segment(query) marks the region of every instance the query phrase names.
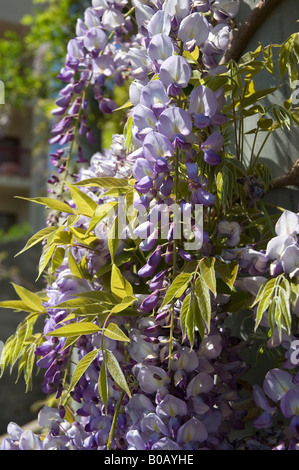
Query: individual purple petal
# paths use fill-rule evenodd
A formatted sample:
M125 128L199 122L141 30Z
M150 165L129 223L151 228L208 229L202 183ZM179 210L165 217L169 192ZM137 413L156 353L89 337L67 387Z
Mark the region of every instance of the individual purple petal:
M150 163L144 158L137 158L134 164L132 169L133 175L136 181L140 181L144 176L148 176L152 177L153 175L153 169Z
M224 138L222 134L218 131L214 131L200 146L201 150L205 151L211 149L215 151L215 152L219 152L222 148L224 143Z
M167 108L160 116L157 126L158 131L163 134L171 141L177 136L187 136L191 133L192 129L192 122L190 117L186 111L181 108L177 107L173 107L171 108Z
M174 52L174 45L172 40L165 34L161 33L154 36L151 40L148 47L148 55L151 60L160 63L173 56Z
M140 130L150 128L155 129L157 121L156 117L152 110L141 104L139 104L133 109L133 113L132 115L135 126Z
M295 244L297 240L294 236L290 235L280 235L278 236L273 238L268 242L266 250L266 254L270 260L276 260L280 258L285 249L289 246Z
M156 267L157 266L150 266L149 264L145 264L142 268L140 268L138 272L138 276L143 278L150 277L155 273Z
M299 415L299 387L297 387L287 391L280 401L280 407L283 414L286 418L291 418L295 415Z
M211 5L211 10L214 14L214 18L218 21L224 21L228 18L233 18L237 15L239 11L239 7L240 3L239 0L215 0L212 6Z
M216 113L218 104L217 103L217 98L215 93L209 88L205 86L201 85L194 89L193 89L190 95L190 103L189 107L188 112L191 116L196 116L197 114L201 114L210 118Z
M284 250L284 251L281 256L281 263L283 271L287 274L289 274L290 278L292 278L299 275L299 246L298 244L294 244L289 246Z
M265 411L270 412L274 411L275 409L270 405L266 396L262 388L258 385L254 385L253 388L252 397L254 401L257 406Z
M275 402L279 401L286 393L289 390L295 388L295 386L292 380L292 376L286 371L276 368L274 368L267 373L264 379L263 388L266 394L270 398Z
M159 417L163 419L167 419L171 417L181 416L183 417L187 415L187 406L186 402L172 395L168 394L163 398L163 400L157 405L156 410L156 412Z
M111 76L113 73L115 69L113 58L109 55L105 54L103 54L97 58L93 61L93 72L96 74L102 74L106 76Z
M277 235L294 235L299 234L299 215L292 212L286 209L280 217L275 226L275 231Z
M204 372L201 372L195 376L189 383L186 390L186 396L189 400L190 397L195 397L201 393L209 393L212 389L214 385L214 382L212 377L208 374Z
M213 150L212 149L208 149L204 151L204 161L208 164L212 166L215 166L220 164L222 160L220 156Z
M273 420L273 415L267 411L263 411L256 419L255 418L253 424L255 428L259 429L263 429L271 427Z
M104 29L111 32L123 25L125 24L125 19L123 14L119 11L115 9L109 8L110 9L106 9L102 17L102 25Z
M210 125L211 123L211 119L207 116L201 113L197 114L196 114L194 118L194 123L195 127L200 128L198 129L203 129Z
M134 448L136 450L146 450L146 446L138 430L129 430L126 435L126 439L129 445L130 446Z
M150 191L150 190L153 186L153 180L152 178L148 176L144 176L142 179L135 183L135 186L134 186L137 191L143 194L145 194Z
M143 392L150 394L156 393L159 389L165 385L169 384L170 380L166 372L162 368L150 365L141 365L137 372L137 378L140 387Z
M130 100L133 105L133 106L137 106L140 102L140 94L144 87L144 85L140 82L135 80L135 81L132 82L129 88L129 94Z
M169 158L173 156L174 152L173 148L169 139L159 132L153 131L148 134L145 138L143 142L143 150L145 158L149 161L157 161L158 157Z
M187 49L189 44L191 45L194 42L199 48L208 37L209 33L209 24L205 17L199 13L195 12L188 16L183 19L180 25L178 33L178 37L184 44Z
M146 107L151 109L158 115L164 110L166 105L170 102L170 99L166 92L165 88L161 81L157 80L153 80L146 85L140 92L140 103Z
M28 430L24 432L23 433L20 438L19 445L20 450L42 450L43 448L42 442L40 438L31 431L29 430Z
M143 312L148 313L150 312L155 308L158 303L160 295L160 292L157 290L148 296L142 303L140 307L140 308Z
M165 60L161 66L159 75L161 80L163 84L167 87L173 83L183 88L187 87L191 78L192 72L191 68L187 61L181 56L177 55L173 55Z
M85 48L90 52L94 50L101 51L105 48L108 39L106 34L101 28L97 27L93 27L88 30L84 37L83 42Z
M192 201L196 204L202 204L205 206L210 206L214 204L215 204L216 200L215 196L208 192L208 191L201 187L200 187L195 190L192 191L192 195L191 197Z
M190 0L166 0L163 5L163 8L172 18L175 17L179 19L183 19L184 18L189 14L190 10Z
M170 33L171 27L171 19L169 15L166 11L162 10L158 10L151 18L147 25L147 29L150 36L154 36L158 34L162 34L162 33L167 35Z
M142 419L140 424L142 433L143 432L145 432L149 431L154 432L161 433L166 436L170 435L168 429L159 416L158 416L154 413L149 413Z
M206 440L208 436L207 430L202 422L193 417L180 427L177 434L177 442L182 443L202 442Z
M165 437L156 442L152 445L152 450L162 451L177 450L182 450L182 448L175 442L167 437Z

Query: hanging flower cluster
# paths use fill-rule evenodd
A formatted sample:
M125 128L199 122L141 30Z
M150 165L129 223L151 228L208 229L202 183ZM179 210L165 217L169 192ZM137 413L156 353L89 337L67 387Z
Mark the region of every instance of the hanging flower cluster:
M44 431L41 436L22 430L15 422L8 425L9 436L1 445L2 450L202 450L298 448L298 376L294 362L294 342L298 333L298 250L299 216L291 211L282 213L267 241L252 239L249 221L256 216L272 221L259 205L266 187L258 181L260 166L248 167L226 150L235 110L250 103L247 88L255 62L237 72L221 61L229 45L232 23L239 10L239 0L170 0L160 1L94 0L77 24L76 37L68 42L66 62L58 78L65 83L52 114L59 118L52 129L51 145L60 146L49 155L58 172L49 181L56 197L35 199L54 211L47 219L48 226L29 240L25 249L43 240L44 245L38 275L47 270L45 293L38 295L16 287L21 300L12 307L30 312L20 346L14 336L7 341L0 363L3 367L17 359L12 352L17 348L19 356L27 359L26 378L32 369L34 360L43 373L43 392L53 400L39 412L39 422ZM253 384L252 397L256 411L254 425L260 432L259 437L247 435L243 387L249 366L243 358L243 351L255 341L233 333L229 321L232 313L250 307L253 311L253 337L259 333L264 349L287 348L283 369L266 370L264 385ZM88 123L88 99L95 99L102 114L111 114L129 108L123 135L114 135L111 148L94 154L88 165L78 140L84 136L92 143L97 142ZM279 413L290 420L290 428L276 436L277 446L268 430ZM110 92L110 84L128 87L129 103L119 106ZM42 334L32 335L37 313L47 314ZM79 167L75 176L70 174L69 166L76 143ZM246 74L245 92L238 83L242 74ZM235 438L234 431L243 432L242 438Z

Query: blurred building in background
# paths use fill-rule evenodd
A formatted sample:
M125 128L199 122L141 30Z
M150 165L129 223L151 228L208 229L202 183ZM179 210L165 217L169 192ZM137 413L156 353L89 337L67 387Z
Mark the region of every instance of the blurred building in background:
M45 179L46 157L41 155L37 158L32 158L35 138L34 131L36 118L34 114L34 102L30 101L30 90L28 90L28 106L16 109L11 106L9 94L5 93L5 104L0 106L0 232L6 232L13 226L27 223L33 233L44 225L42 209L21 199L16 199L15 196L26 197L35 197L45 190ZM0 37L3 37L6 31L12 31L22 36L26 35L27 28L21 24L21 20L25 14L32 13L32 0L0 0Z
M35 140L36 117L34 101L30 99L30 90L28 90L29 98L24 106L16 108L12 106L10 94L6 88L5 103L0 105L0 301L17 298L11 283L13 282L32 290L40 290L41 284L35 284L38 263L41 247L32 250L19 257L15 258L15 254L22 249L29 236L46 225L42 206L14 197L18 196L28 198L46 195L46 179L47 155L36 155L34 151L36 145ZM24 424L34 419L35 415L32 411L32 405L42 397L41 388L41 378L37 377L31 392L25 394L25 384L22 377L16 385L17 370L10 375L7 371L0 380L0 434L6 433L7 424L12 421ZM32 0L0 0L0 38L4 37L5 32L10 31L24 37L27 31L26 27L20 23L24 15L32 13ZM23 313L18 313L5 309L0 309L0 341L5 342L15 331L17 326L24 317ZM8 242L5 235L13 229L16 236L13 240ZM18 228L25 224L28 226L26 236L20 237L23 231Z

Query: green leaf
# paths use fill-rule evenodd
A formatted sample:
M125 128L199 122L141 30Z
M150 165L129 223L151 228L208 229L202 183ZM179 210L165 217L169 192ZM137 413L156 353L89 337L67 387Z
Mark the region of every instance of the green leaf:
M112 377L117 385L127 393L130 398L131 398L131 393L121 368L116 358L113 354L113 353L108 350L105 350L106 359L107 363L107 367Z
M69 267L74 277L82 279L84 276L72 253L71 249L69 249L68 256L68 261Z
M167 291L162 305L161 308L166 305L170 303L174 298L179 298L184 293L188 286L192 278L192 274L188 273L180 273L175 279L168 289Z
M186 333L187 325L187 318L188 312L190 308L191 294L189 293L185 298L182 305L180 315L180 322L182 333L182 341L184 341Z
M98 187L104 189L110 189L114 188L121 189L132 189L132 188L128 183L128 179L117 178L107 177L103 177L101 178L92 178L81 181L77 183L72 184L72 187L77 186L85 186Z
M133 289L131 285L122 275L120 271L115 264L112 265L111 286L111 292L119 299L123 299L128 296L133 296Z
M258 327L262 319L264 312L269 308L273 294L275 290L276 279L274 278L267 282L262 286L261 287L255 300L251 307L252 307L258 303L257 314L256 312L255 328L255 332Z
M213 258L204 258L200 265L200 271L203 278L206 284L216 298L217 293L216 288L216 284L215 267L214 269L215 263L215 258L211 257Z
M119 303L112 308L111 313L116 314L121 312L125 310L134 303L135 299L136 301L135 297L131 296L126 296L126 297L122 299L121 303Z
M63 202L53 198L40 197L36 198L27 198L23 197L15 196L16 198L43 205L49 208L49 209L56 210L60 212L64 212L72 214L74 214L74 213L71 207L67 204Z
M18 256L35 245L46 238L53 232L57 230L57 229L58 228L50 226L52 227L47 227L41 230L31 237L27 242L23 249L14 256L16 257Z
M94 213L98 206L98 204L90 197L85 193L79 190L76 186L72 185L69 185L69 187L71 194L73 200L81 214L86 216L88 217L92 217Z
M223 281L227 284L230 289L232 289L238 273L238 269L239 265L237 261L235 261L228 263L221 263L220 261L215 264L215 269Z
M195 318L194 309L197 308L197 302L195 294L192 298L190 307L187 311L186 316L186 323L185 321L187 334L191 347L192 348L194 344L195 322Z
M57 247L53 255L51 263L51 268L50 266L49 273L51 274L55 272L61 265L64 260L65 254L65 249L62 247Z
M196 279L195 290L197 298L198 304L198 305L201 315L204 320L207 327L207 331L209 332L210 330L211 312L211 305L210 290L202 276Z
M130 340L118 326L119 325L117 325L113 323L108 323L110 324L106 327L108 328L103 329L103 334L109 338L118 341L126 342L130 342Z
M39 264L39 269L38 276L36 280L37 281L38 280L48 264L56 248L56 246L55 245L51 245L47 247L46 247L43 252L40 259Z
M99 392L102 401L105 407L105 410L107 410L108 400L108 386L107 375L106 362L107 361L103 360L100 371L98 384Z
M16 311L31 312L32 310L26 303L21 300L9 300L7 301L1 301L0 304L0 308L3 308L12 309Z
M76 367L72 377L72 381L68 391L69 394L71 390L72 390L86 371L96 357L98 353L98 349L95 349L86 354L78 363Z
M17 284L12 283L13 286L16 292L20 298L28 307L33 312L46 312L45 308L42 304L43 300L40 296L32 292L21 286L15 285Z
M118 221L119 219L117 215L114 220L108 235L108 246L112 261L113 261L117 251L119 245L118 230Z
M98 326L93 323L86 322L82 321L82 322L68 324L54 330L46 334L49 336L60 337L68 337L80 335L87 335L97 333L100 329Z
M196 297L195 295L192 303L191 310L193 318L193 323L195 328L196 326L198 330L201 338L203 341L204 337L206 328L204 317L203 317L201 309L199 305L198 299L197 295ZM192 337L194 337L194 332L192 332Z
M123 251L125 252L121 253L114 258L114 264L118 267L132 260L133 255L132 251ZM112 265L108 263L107 263L99 269L96 273L94 277L97 278L111 271L112 267Z

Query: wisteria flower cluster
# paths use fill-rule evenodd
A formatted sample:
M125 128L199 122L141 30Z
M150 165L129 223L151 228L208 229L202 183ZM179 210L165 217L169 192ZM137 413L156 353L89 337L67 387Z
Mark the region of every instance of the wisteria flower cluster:
M6 344L1 359L1 368L17 363L29 387L35 362L43 374L42 389L47 399L39 413L40 435L24 431L15 423L8 424L8 436L1 445L2 450L183 450L299 449L298 340L299 215L289 210L270 215L262 199L269 186L269 171L257 161L261 152L253 153L248 164L239 138L247 116L258 115L258 124L253 133L269 131L266 140L274 130L285 125L282 115L295 122L296 109L275 115L275 122L257 102L271 93L270 89L255 92L253 78L261 67L272 71L269 47L243 57L240 64L223 62L239 7L239 0L167 0L163 1L93 0L82 19L78 19L75 37L68 42L65 64L58 77L64 84L53 112L56 121L52 128L50 161L58 171L49 180L51 197L32 200L50 209L46 227L28 241L22 252L39 242L44 243L38 276L45 275L44 292L33 293L20 286L14 286L21 300L2 302L1 306L29 313ZM96 140L88 120L88 100L96 100L100 114L123 113L124 133L114 135L109 150L97 149L89 162L84 153L83 138L95 145ZM275 351L279 359L274 368L264 371L264 383L250 383L246 375L250 367L245 358L248 348L255 355ZM245 309L251 322L246 334L233 328L234 320ZM128 103L117 103L117 87L128 87ZM34 327L39 314L46 315L43 331L35 334ZM70 169L74 154L77 162L76 171Z

